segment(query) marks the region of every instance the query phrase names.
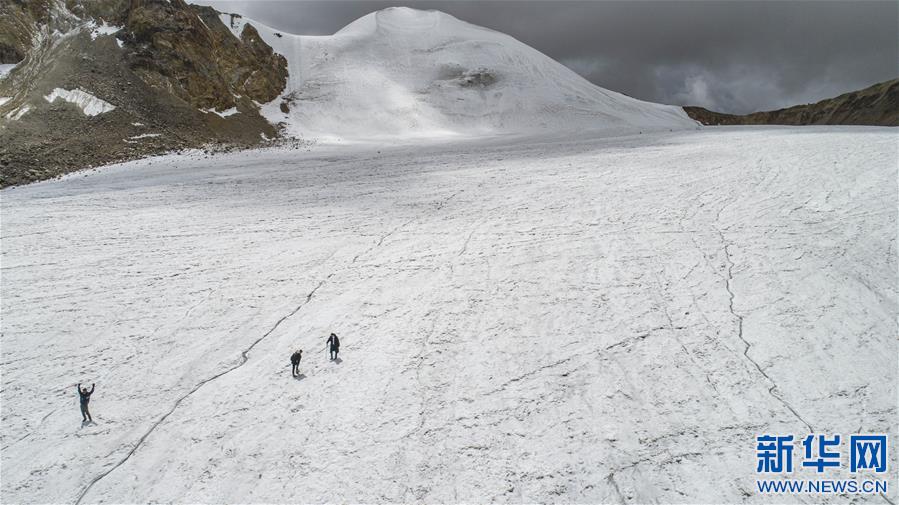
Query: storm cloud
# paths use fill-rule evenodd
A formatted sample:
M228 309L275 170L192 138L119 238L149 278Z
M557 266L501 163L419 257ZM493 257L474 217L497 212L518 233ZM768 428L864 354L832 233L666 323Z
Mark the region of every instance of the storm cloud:
M723 112L744 113L812 102L899 76L899 2L835 1L831 2L701 1L624 2L620 1L416 1L398 2L372 1L275 1L193 0L225 12L235 12L291 34L329 35L362 15L393 5L444 11L466 21L507 33L556 59L598 85L645 100L678 105L698 105Z

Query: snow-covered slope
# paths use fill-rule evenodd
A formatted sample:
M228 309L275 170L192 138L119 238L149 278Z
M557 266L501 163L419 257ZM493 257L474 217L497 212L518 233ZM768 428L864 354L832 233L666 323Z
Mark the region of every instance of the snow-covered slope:
M792 497L755 495L756 434L889 433L896 440L897 226L896 145L893 129L812 128L735 128L549 143L515 139L391 148L321 147L313 151L247 151L209 158L168 156L1 192L2 406L0 503L237 503L770 503L774 502L885 503L878 495ZM98 384L91 403L95 424L81 427L75 385L78 381ZM342 364L327 361L324 337L333 330L343 339ZM289 355L297 347L305 349L299 381L290 377ZM890 474L864 476L896 482L896 451L891 451Z
M248 21L257 29L263 40L288 59L289 81L282 98L264 106L265 115L273 122L285 122L290 133L307 136L353 138L464 135L529 132L545 130L591 130L619 133L664 129L694 128L696 124L678 107L648 103L597 87L551 58L505 34L466 23L442 12L390 7L361 17L332 36L304 36L287 34L236 16L222 14L222 21L239 36Z

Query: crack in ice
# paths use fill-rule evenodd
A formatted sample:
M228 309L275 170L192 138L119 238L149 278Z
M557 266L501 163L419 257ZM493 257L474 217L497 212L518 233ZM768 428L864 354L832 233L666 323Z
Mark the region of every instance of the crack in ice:
M335 275L341 271L356 263L359 258L369 253L382 245L385 239L417 220L418 216L401 224L380 237L377 242L362 252L354 256L349 265L339 270L333 271L326 276L306 295L305 299L290 312L282 317L266 332L249 346L241 352L241 360L233 366L198 383L189 391L176 400L169 411L164 414L143 434L122 459L109 469L92 479L75 500L75 505L79 505L94 485L120 467L130 459L143 444L150 435L180 406L183 401L191 396L205 385L241 367L249 361L249 353L261 342L276 331L283 322L296 314L311 301L316 292L329 280ZM436 210L442 209L449 201L462 192L461 190L452 194L438 203Z
M196 384L191 390L177 399L169 411L162 415L138 440L121 460L108 470L97 476L84 488L75 501L75 505L79 505L95 484L110 474L129 460L143 444L146 440L180 405L183 401L191 396L205 385L241 367L249 361L249 352L264 339L269 336L286 320L300 311L305 305L309 303L318 289L335 274L333 272L322 280L308 293L303 301L289 313L281 317L270 329L241 352L241 359L237 364Z
M760 374L772 384L768 391L769 395L776 399L785 407L801 422L808 428L810 433L815 432L811 425L801 416L791 404L775 392L777 388L777 384L764 370L756 360L752 358L749 354L752 344L746 340L743 334L743 330L744 316L736 312L734 308L734 301L735 295L732 288L734 264L731 257L730 250L731 245L725 238L721 231L717 230L720 238L724 246L723 250L727 264L725 283L725 288L728 293L728 309L737 322L737 336L745 345L743 355L746 360L753 364Z

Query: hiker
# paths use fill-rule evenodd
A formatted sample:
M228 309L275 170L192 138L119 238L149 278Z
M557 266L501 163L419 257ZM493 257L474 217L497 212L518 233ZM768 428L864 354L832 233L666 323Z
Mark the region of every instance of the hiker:
M296 378L299 374L299 365L301 360L302 354L302 350L297 350L291 355L290 359L292 366L292 376Z
M92 422L92 419L88 409L88 405L90 400L90 397L94 391L95 384L91 383L93 384L89 392L87 388L81 388L81 384L78 382L77 388L80 398L80 405L81 411L83 418L83 422Z
M340 344L338 336L334 333L331 333L327 341L329 347L331 359L333 361L337 359Z

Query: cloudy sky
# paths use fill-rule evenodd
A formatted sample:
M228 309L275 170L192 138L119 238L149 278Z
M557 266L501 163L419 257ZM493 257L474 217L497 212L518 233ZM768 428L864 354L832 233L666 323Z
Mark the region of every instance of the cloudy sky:
M893 1L693 1L571 1L563 0L523 1L346 1L190 0L228 12L235 12L286 32L313 35L329 35L362 15L391 5L441 10L469 22L507 33L567 65L596 84L645 100L680 105L698 105L724 112L743 113L817 101L899 76L899 2Z

